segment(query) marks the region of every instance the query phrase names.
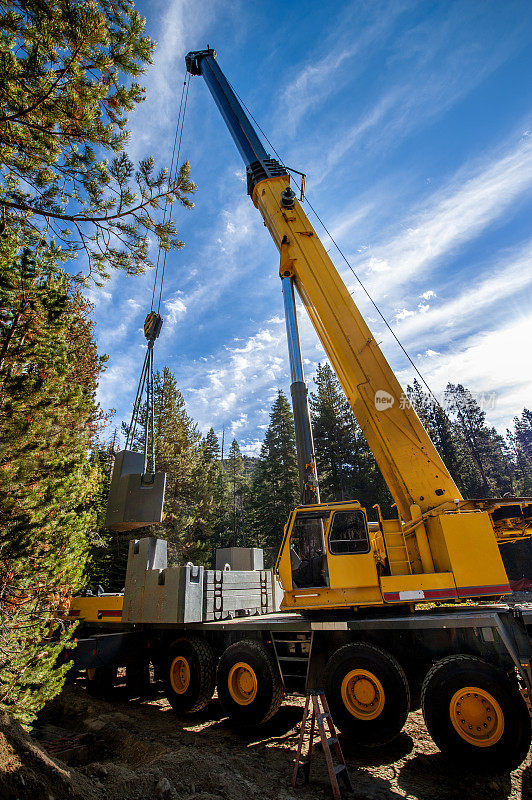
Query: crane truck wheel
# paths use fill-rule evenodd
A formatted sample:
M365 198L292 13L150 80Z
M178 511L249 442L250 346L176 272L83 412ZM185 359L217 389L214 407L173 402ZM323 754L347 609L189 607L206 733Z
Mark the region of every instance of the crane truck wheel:
M422 710L429 733L440 750L451 757L483 771L498 772L512 770L521 764L529 750L531 739L531 725L529 713L517 685L504 671L475 656L454 655L437 662L428 672L422 687Z
M210 645L200 637L191 637L176 640L168 650L163 678L164 680L166 697L176 712L181 713L195 713L204 708L210 701L214 692L216 667L214 654Z
M242 640L231 645L225 650L220 659L217 674L217 683L218 695L224 710L231 719L240 725L250 726L266 722L278 711L284 696L284 690L278 667L272 653L264 643L253 640Z
M410 708L410 698L408 681L400 664L392 655L382 648L372 644L360 642L346 645L340 648L330 657L325 669L325 691L334 722L346 736L359 745L372 747L384 744L395 738L403 728Z

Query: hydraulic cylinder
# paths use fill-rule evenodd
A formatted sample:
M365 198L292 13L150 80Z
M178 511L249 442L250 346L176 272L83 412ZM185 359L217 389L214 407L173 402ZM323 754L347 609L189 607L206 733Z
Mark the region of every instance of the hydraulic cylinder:
M293 285L291 277L282 277L282 286L289 357L291 376L291 391L294 421L302 504L312 504L320 502L319 491L310 413L308 402L308 390L304 377L297 322Z

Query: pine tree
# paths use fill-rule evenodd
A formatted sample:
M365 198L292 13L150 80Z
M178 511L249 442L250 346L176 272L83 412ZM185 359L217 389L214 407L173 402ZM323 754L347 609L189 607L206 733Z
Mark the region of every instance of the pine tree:
M465 467L462 479L468 497L478 497L499 496L512 490L510 457L505 440L495 429L486 425L486 415L470 391L459 384L455 385L448 383L446 390L446 400L451 416L455 423L455 429L464 452L463 460Z
M99 280L108 276L108 267L123 269L130 273L142 272L149 263L149 243L153 238L165 249L182 246L171 218L161 221L157 209L174 200L190 208L189 194L195 188L189 179L189 166L186 162L170 179L165 169L156 172L153 156L142 159L136 170L124 151L128 136L127 116L144 97L144 90L135 80L151 61L154 44L144 33L144 22L130 0L41 0L37 4L14 0L0 6L0 199L3 226L18 231L30 247L45 247L63 261L83 250L92 276Z
M203 441L203 459L206 476L206 493L211 497L209 505L210 511L206 520L205 533L205 539L209 542L210 558L204 562L210 566L214 567L216 549L228 545L227 525L228 527L226 495L228 487L221 458L221 450L218 438L212 426Z
M187 413L185 401L178 387L175 375L165 366L162 373L156 371L154 379L155 444L157 470L167 472L167 478L163 524L154 529L154 534L168 540L173 546L176 557L180 562L195 561L203 562L209 555L209 544L205 529L205 525L208 514L208 501L205 495L202 438L197 426Z
M98 465L87 458L102 418L95 401L96 381L104 362L96 353L89 304L71 284L48 253L37 259L26 249L18 258L19 240L11 235L0 239L0 498L0 706L27 725L46 700L60 690L65 669L54 664L70 631L56 643L45 641L51 618L80 585L88 548L88 535L95 525L94 503L98 495L101 475Z
M232 546L241 546L243 538L245 541L244 503L247 496L246 489L246 482L244 474L244 462L237 439L233 439L226 462L224 466L226 475L228 490L228 507L227 524L230 540Z
M93 507L96 515L96 526L90 542L89 558L85 570L85 576L86 588L96 593L100 586L106 592L119 592L123 590L129 545L129 539L127 535L108 531L105 527L105 521L114 457L117 447L117 430L109 442L98 442L91 452L90 461L98 468L101 478L98 493Z
M212 426L203 441L203 452L206 463L213 463L218 461L220 457L220 447L217 435Z
M532 463L532 412L531 410L524 408L520 418L514 417L515 434L519 447L521 448L525 457Z
M341 500L350 498L350 488L356 444L355 437L355 419L329 363L319 364L315 380L317 391L311 394L309 404L311 409L313 432L319 473L320 491L324 500Z
M185 163L170 180L164 170L155 174L153 158L143 159L136 172L123 150L128 136L127 115L143 97L143 89L133 80L150 60L153 45L143 32L144 23L129 0L54 0L32 3L13 1L0 7L0 329L0 648L0 704L27 723L45 700L60 690L62 671L53 669L62 643L42 645L50 614L81 582L89 541L94 535L105 471L96 443L97 427L103 420L95 402L96 380L104 362L96 354L89 305L74 285L88 277L81 266L77 275L70 279L60 267L82 250L89 275L101 283L111 266L135 274L149 265L149 242L154 238L164 249L181 245L172 223L158 221L158 211L169 199L190 208L189 166Z
M323 501L330 501L348 499L356 499L370 512L374 504L378 503L385 514L391 509L392 500L386 485L365 438L347 401L339 382L329 364L318 365L315 381L317 389L310 397L310 403L321 496Z
M525 408L520 417L514 417L514 428L513 432L509 431L507 433L508 444L513 456L513 494L523 496L532 496L532 412Z
M284 392L279 391L270 415L270 423L263 442L260 456L253 473L251 494L252 498L254 522L253 527L256 546L264 547L271 562L275 558L281 542L284 527L290 512L299 501L300 496L293 416Z
M449 471L451 476L463 493L466 489L467 483L467 455L464 451L460 452L459 437L452 422L440 404L430 395L423 390L418 380L414 379L412 387L407 386L407 394L410 402L417 413L424 427Z

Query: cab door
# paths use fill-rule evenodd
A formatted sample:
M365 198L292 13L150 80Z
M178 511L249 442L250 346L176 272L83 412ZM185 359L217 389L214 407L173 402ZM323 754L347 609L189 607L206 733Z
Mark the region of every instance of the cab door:
M275 570L278 575L285 592L305 588L328 587L329 581L327 563L327 550L326 539L330 514L330 510L309 510L299 509L293 512L285 529L285 534L278 558Z
M361 508L335 509L331 515L326 537L328 573L331 589L340 589L372 587L378 586L378 579L375 561L371 549L366 515Z

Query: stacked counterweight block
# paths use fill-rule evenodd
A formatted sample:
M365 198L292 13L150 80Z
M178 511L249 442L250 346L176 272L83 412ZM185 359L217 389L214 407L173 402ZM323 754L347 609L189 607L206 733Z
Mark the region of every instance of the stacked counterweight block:
M167 546L165 541L151 538L130 541L124 596L122 620L130 623L177 624L229 619L237 617L269 613L278 610L280 592L272 570L212 570L190 564L174 567L167 567Z

